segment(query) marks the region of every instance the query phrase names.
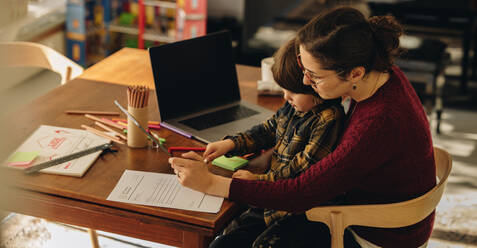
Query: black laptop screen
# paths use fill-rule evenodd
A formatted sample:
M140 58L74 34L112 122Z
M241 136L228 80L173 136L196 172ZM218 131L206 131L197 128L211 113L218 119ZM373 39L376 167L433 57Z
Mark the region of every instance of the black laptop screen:
M171 119L240 100L240 95L236 73L235 64L232 58L232 51L230 34L227 32L220 32L201 37L150 48L149 50L152 68L154 76L157 97L162 121Z

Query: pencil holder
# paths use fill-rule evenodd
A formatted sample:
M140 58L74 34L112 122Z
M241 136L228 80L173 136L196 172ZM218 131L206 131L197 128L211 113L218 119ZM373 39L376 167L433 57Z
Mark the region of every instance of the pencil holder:
M147 146L148 142L146 134L136 126L132 120L128 117L127 145L132 148L142 148ZM128 106L128 111L139 123L144 129L147 129L148 119L148 107L136 108Z

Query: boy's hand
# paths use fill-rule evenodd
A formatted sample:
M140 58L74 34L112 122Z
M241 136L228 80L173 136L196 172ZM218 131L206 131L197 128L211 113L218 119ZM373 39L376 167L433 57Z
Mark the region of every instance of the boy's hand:
M208 144L205 151L203 155L204 159L204 162L207 163L213 160L218 157L223 155L232 150L236 147L233 141L229 139L219 141Z
M237 170L232 176L232 178L236 178L248 180L258 180L258 175L254 174L247 170Z

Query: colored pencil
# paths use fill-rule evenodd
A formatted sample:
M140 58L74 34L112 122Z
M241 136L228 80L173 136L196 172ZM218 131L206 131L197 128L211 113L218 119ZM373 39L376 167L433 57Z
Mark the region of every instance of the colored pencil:
M142 86L135 85L131 86L128 86L127 91L128 106L135 108L143 108L147 106L148 104L149 92L149 88L145 86Z
M80 126L86 130L86 131L90 132L99 136L110 140L117 143L121 144L125 144L125 143L117 138L104 133L104 132L101 131L96 129L89 126L83 125Z
M122 130L123 128L122 126L118 124L113 122L114 121L107 121L91 115L87 114L85 114L85 118L86 117L88 118L102 123L108 125Z
M112 118L112 121L116 122L120 122L127 123L127 119L119 118ZM160 127L160 122L158 121L148 121L148 125L155 125Z
M103 124L97 121L96 120L95 124L100 127L106 130L115 134L115 136L117 136L123 139L123 140L127 140L127 137L122 134L119 133L110 128Z
M97 111L79 110L68 110L64 112L68 114L83 114L100 115L110 115L119 116L120 114L119 112L115 112L101 111Z

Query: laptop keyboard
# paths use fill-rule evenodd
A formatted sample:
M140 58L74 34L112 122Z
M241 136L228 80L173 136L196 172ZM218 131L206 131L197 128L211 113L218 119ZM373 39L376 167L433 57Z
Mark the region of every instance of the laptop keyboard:
M227 123L233 121L243 119L253 115L257 114L258 112L249 108L239 105L206 114L180 121L180 123L188 126L193 128L197 130L201 130L216 126Z

